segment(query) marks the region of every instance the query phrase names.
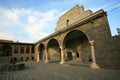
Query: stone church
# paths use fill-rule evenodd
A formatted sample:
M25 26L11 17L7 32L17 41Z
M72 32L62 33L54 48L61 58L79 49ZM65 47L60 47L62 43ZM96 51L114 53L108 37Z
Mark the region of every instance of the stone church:
M83 6L79 6L77 5L71 9L60 17L59 16L56 27L55 32L44 38L35 43L27 43L15 42L7 40L0 40L0 63L3 60L7 62L12 58L19 62L20 61L44 61L45 63L52 62L56 62L60 64L64 64L69 61L73 61L74 62L78 61L81 64L87 64L91 67L89 68L97 69L102 68L119 69L120 69L120 35L112 36L111 37L111 33L108 21L106 12L103 9L99 10L98 11L93 13L91 10L87 10L85 11ZM7 59L4 58L8 57L7 58Z

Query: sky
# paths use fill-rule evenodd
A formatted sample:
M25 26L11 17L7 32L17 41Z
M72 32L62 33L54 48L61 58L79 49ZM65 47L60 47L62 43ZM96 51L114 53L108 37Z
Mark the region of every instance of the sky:
M117 28L120 28L120 0L0 0L0 39L4 39L16 41L25 42L36 42L41 39L55 32L55 29L57 25L58 18L73 7L77 5L82 6L84 6L84 9L87 10L89 9L93 11L94 12L98 11L100 9L104 9L107 13L107 15L111 31L112 35L117 35Z

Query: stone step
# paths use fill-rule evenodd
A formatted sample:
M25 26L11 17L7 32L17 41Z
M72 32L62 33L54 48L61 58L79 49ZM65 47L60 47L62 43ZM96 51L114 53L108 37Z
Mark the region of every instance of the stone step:
M83 63L79 61L69 61L67 62L66 60L65 64L73 66L78 66L85 67L89 67L91 63Z

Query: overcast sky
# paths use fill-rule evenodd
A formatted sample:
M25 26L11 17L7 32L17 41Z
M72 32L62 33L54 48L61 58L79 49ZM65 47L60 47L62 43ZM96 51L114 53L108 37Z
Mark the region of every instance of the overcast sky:
M103 10L107 11L108 19L110 26L110 27L112 34L113 35L117 34L116 28L120 28L120 0L0 0L0 39L7 39L17 41L17 40L23 42L35 42L50 34L51 34L55 31L56 23L59 17L67 11L76 5L80 5L79 6L83 5L85 9L85 10L90 9L94 12L100 9L105 9Z

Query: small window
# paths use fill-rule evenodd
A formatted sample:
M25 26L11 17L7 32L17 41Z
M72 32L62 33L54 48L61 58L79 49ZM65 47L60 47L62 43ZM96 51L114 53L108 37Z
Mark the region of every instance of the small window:
M32 60L34 60L34 57L32 57Z
M17 62L17 57L14 57L14 61Z
M70 25L69 20L68 18L67 20L67 26L69 26Z
M27 56L25 61L28 61L29 60L29 56L28 58Z

